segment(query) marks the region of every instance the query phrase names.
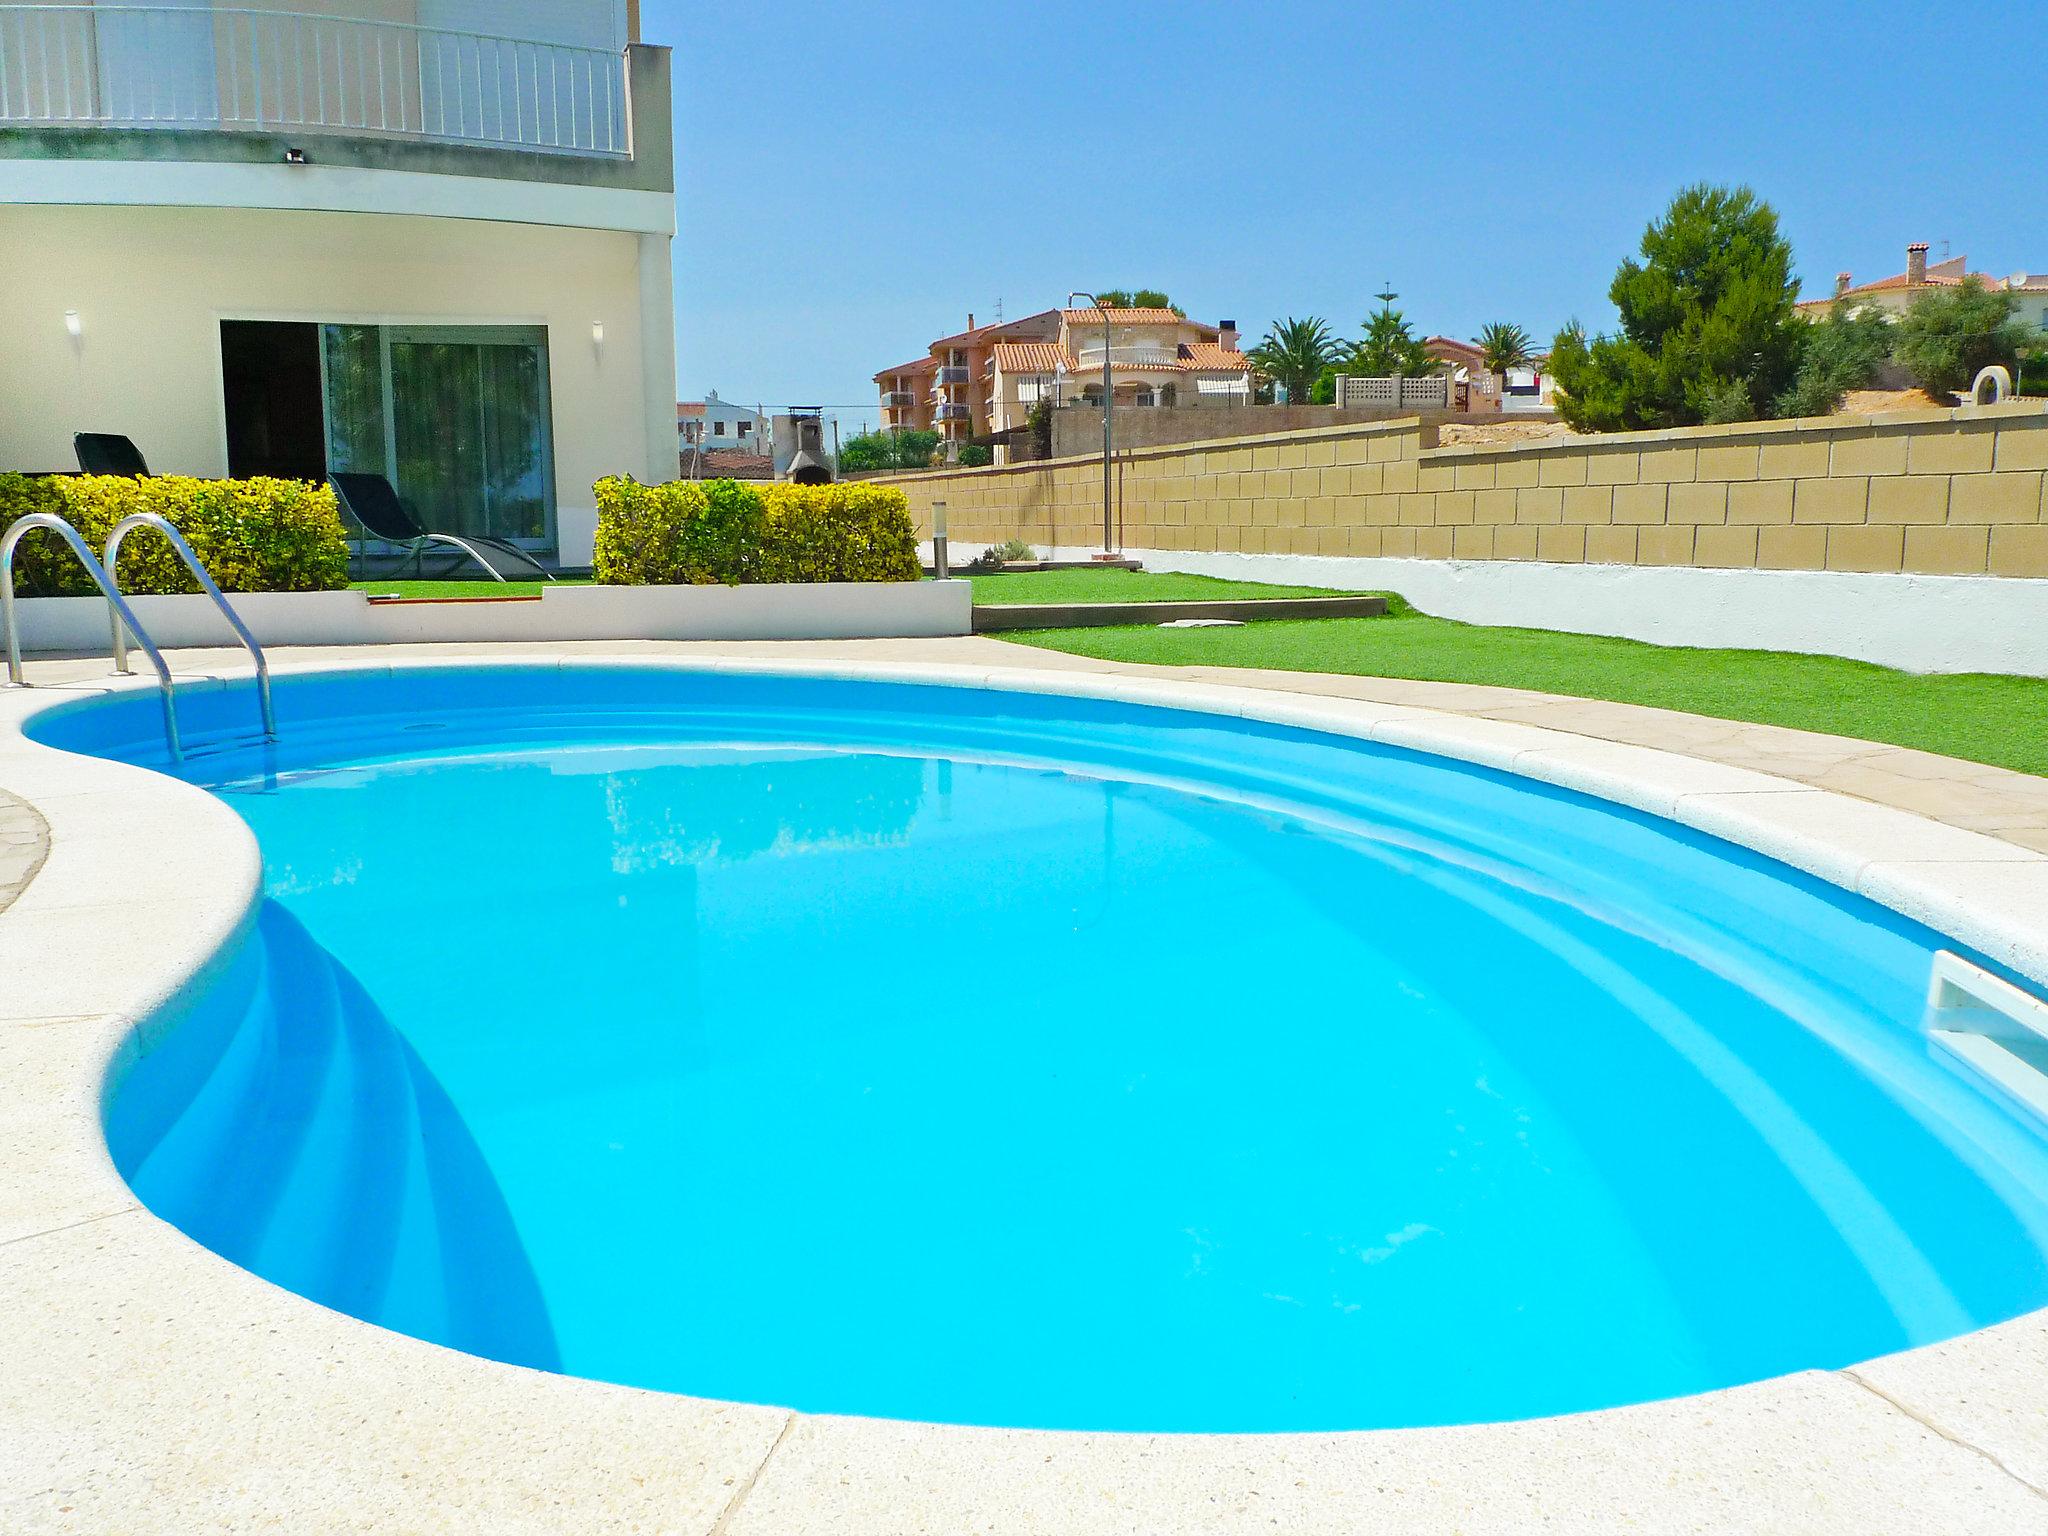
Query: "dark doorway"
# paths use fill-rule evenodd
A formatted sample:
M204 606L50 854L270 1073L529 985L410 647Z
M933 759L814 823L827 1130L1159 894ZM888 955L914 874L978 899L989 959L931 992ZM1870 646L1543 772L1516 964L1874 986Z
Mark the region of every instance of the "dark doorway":
M321 482L327 473L319 328L310 322L221 321L221 336L229 475L234 478L266 476Z

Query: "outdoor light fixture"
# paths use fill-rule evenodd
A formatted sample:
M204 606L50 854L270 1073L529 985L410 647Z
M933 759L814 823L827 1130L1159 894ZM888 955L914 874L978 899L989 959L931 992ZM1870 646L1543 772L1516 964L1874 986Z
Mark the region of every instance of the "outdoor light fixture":
M1069 293L1067 302L1071 305L1076 298L1085 298L1097 309L1103 318L1104 340L1102 365L1103 375L1103 549L1105 559L1111 554L1112 533L1113 382L1111 368L1111 328L1108 310L1096 295L1076 290Z
M949 578L947 526L947 503L942 500L935 500L932 504L933 530L933 558L935 579L944 580Z
M64 310L64 323L66 331L72 340L76 341L82 338L82 323L79 311L75 308Z
M601 354L605 339L605 330L604 323L600 320L593 320L591 327L591 338L594 351Z

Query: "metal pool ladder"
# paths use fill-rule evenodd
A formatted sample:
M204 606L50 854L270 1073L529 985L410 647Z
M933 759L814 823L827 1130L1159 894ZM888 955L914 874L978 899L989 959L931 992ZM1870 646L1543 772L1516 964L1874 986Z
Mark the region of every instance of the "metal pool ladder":
M177 719L173 681L166 661L117 587L112 574L121 541L135 528L148 526L164 534L180 558L228 622L255 662L264 739L277 739L267 663L260 646L233 609L182 536L159 514L137 513L119 522L108 539L104 564L96 558L75 529L54 513L31 513L17 520L0 539L0 630L4 630L9 685L25 686L21 660L13 578L14 553L22 538L35 528L49 529L63 540L109 603L113 653L117 671L128 674L127 643L131 636L149 659L157 676L168 754L175 762L184 756Z
M1934 955L1927 998L1929 1039L2015 1103L2048 1121L2048 1003L1953 953L1941 951Z

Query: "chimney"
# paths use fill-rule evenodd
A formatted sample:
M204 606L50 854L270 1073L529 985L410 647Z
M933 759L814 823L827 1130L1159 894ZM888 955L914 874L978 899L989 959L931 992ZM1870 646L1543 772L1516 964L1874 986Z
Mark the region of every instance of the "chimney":
M1834 296L1838 298L1842 296L1852 284L1852 274L1846 270L1836 273Z
M1926 282L1928 243L1920 242L1907 246L1907 284L1909 288L1924 286Z
M1219 321L1218 326L1219 333L1218 342L1220 347L1225 350L1237 350L1239 342L1239 334L1235 321L1227 319Z
M969 312L967 319L967 330L971 332L976 328L976 320L973 312Z

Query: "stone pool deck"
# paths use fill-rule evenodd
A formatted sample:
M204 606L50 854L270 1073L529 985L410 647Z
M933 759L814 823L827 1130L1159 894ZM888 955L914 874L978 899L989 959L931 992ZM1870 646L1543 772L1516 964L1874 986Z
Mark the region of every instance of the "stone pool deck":
M1716 1532L1929 1536L2048 1532L2048 1313L1909 1353L1683 1399L1539 1421L1422 1430L1275 1436L1156 1436L984 1430L830 1417L636 1391L497 1365L363 1325L283 1292L207 1253L138 1207L107 1161L97 1119L103 1066L139 1020L237 926L259 879L252 838L231 811L198 790L122 765L59 757L14 734L25 710L105 683L105 659L30 663L31 693L0 693L0 905L0 1042L0 1531L288 1531L1007 1532L1655 1533ZM2000 943L2039 980L2048 966L2048 781L1865 743L1505 690L1294 674L1113 666L984 639L763 644L607 644L549 647L551 657L929 670L933 679L1112 693L1334 729L1502 767L1671 815ZM274 652L277 669L533 655L530 648L472 645ZM177 653L178 673L241 673L237 654Z

